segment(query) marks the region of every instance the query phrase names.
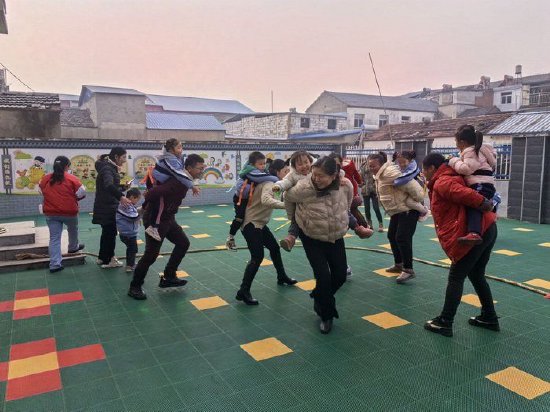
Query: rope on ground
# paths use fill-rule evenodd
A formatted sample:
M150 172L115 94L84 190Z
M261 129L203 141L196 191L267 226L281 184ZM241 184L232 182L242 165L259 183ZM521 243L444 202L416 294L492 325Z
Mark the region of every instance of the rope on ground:
M276 232L283 228L291 223L291 222L289 219L288 221L281 225L275 229L274 228L274 232Z

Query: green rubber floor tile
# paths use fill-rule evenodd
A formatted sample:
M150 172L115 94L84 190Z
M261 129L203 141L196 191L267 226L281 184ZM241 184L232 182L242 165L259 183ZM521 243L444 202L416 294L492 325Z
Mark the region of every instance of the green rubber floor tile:
M443 391L446 391L451 388L448 384L439 379L432 376L427 373L422 371L418 368L408 370L409 378L404 379L401 377L392 377L385 379L385 382L389 384L389 386L399 388L399 390L405 393L412 398L419 400L430 397L435 393Z
M229 348L205 354L204 357L216 371L222 371L239 367L254 362L246 352L239 346L234 346Z
M319 344L317 345L295 348L295 352L314 366L319 368L338 363L351 360L346 354L338 350L329 344Z
M29 328L21 328L16 326L12 330L11 339L11 345L16 344L23 343L50 338L53 336L53 324L48 326L28 329Z
M174 329L176 325L170 317L165 317L158 319L146 320L132 323L143 335L151 333Z
M88 320L90 317L88 310L85 308L81 309L77 309L70 311L65 311L55 314L52 318L54 324L58 324L71 323L84 320ZM54 305L57 306L62 306L60 305Z
M17 400L4 402L4 412L21 411L59 411L64 410L63 394L59 391L55 391ZM2 401L5 399L2 396Z
M369 406L373 410L394 410L412 403L414 399L399 389L400 388L393 383L386 380L380 380L366 385L357 385L344 391L342 395L345 396L355 397Z
M518 347L512 347L506 344L505 341L500 341L475 349L502 362L511 365L517 364L526 360L536 357L536 355L529 352L528 348Z
M104 360L100 360L84 364L76 365L66 368L61 368L60 372L63 385L64 388L82 384L87 382L91 382L95 380L107 378L111 377L111 371L108 363Z
M459 390L455 388L450 388L450 389L439 391L435 391L427 398L418 402L418 405L425 411L444 411L455 412L472 411L481 412L495 410L501 410L499 409L487 409L486 407L470 397L464 394Z
M87 310L85 303L82 299L81 301L76 301L53 305L51 307L51 312L54 316L59 314L68 312L73 311L80 311ZM52 294L51 290L50 292L50 296Z
M239 344L235 340L223 333L189 340L191 343L201 354L208 354L206 353L216 352L221 350L230 348Z
M219 372L219 375L237 392L239 392L254 387L274 381L275 379L273 375L259 363L252 361L250 364L242 366L229 370Z
M124 326L130 324L131 320L127 313L123 312L120 312L116 314L104 314L100 316L95 316L91 318L93 323L96 328L104 328L116 326Z
M99 343L99 339L95 330L84 330L74 334L68 335L56 336L56 342L57 350L61 350L70 349L83 346Z
M548 382L550 382L550 352L546 352L546 357L539 357L530 359L521 363L516 366L523 371L535 376ZM505 369L503 368L498 370Z
M73 334L77 334L84 331L93 330L95 326L91 319L83 319L75 321L64 323L54 323L54 332L56 337L60 336L64 336Z
M276 412L281 411L299 404L300 400L294 396L293 392L285 387L281 382L275 382L266 385L260 386L239 392L239 399L252 411L268 412L271 411Z
M180 342L185 341L183 334L176 328L172 328L174 329L169 329L157 331L152 333L142 334L142 339L146 342L147 346L153 350L158 347L167 345L176 342Z
M439 335L425 330L424 335L415 341L415 343L425 347L436 354L437 357L443 357L448 356L464 351L469 350L470 348L459 343L454 341L450 338Z
M184 402L181 400L173 386L164 386L166 387L157 388L153 390L139 392L122 399L128 411L142 411L146 412L155 411L178 411L185 410Z
M223 398L211 399L205 402L200 403L189 407L188 410L190 412L242 412L248 410L245 406L240 400L240 395L233 395L228 397Z
M451 359L463 366L476 372L484 376L497 371L505 369L508 365L500 360L484 353L478 350L470 350L458 353L449 357Z
M123 338L107 342L102 342L102 345L108 359L109 358L118 355L140 351L145 349L147 346L144 340L139 336L133 336L131 337Z
M330 397L316 398L312 399L310 402L301 405L303 411L312 412L337 412L364 411L369 410L368 407L369 404L362 400L350 395L344 391L332 394Z
M195 405L199 403L207 402L210 400L224 398L233 395L234 393L230 386L217 374L211 374L174 384L174 387L185 404L189 406Z
M158 365L153 353L148 349L138 351L109 357L107 360L109 362L113 375L117 375L148 368Z
M214 324L209 320L205 318L203 321L193 322L185 322L179 325L180 330L187 339L191 339L204 337L219 334L221 330Z
M167 345L157 347L152 351L155 357L159 364L169 363L173 361L175 357L178 360L183 360L189 358L197 357L199 353L193 345L189 341L184 338L182 338L177 341L171 343Z
M261 340L273 336L274 334L267 331L262 327L251 324L251 326L237 327L233 329L225 330L224 333L236 342L240 343L244 343L252 341Z
M418 369L438 379L452 387L454 387L482 377L484 375L480 372L477 372L462 365L449 358L445 358L439 359L431 363L419 366Z
M96 328L97 334L102 342L106 342L120 339L125 337L134 336L139 336L139 331L131 324L120 326L111 326Z
M214 372L214 370L206 360L201 356L181 360L177 357L177 353L174 353L174 359L169 363L165 363L160 365L171 383L175 383L194 378L197 378Z
M358 384L362 382L371 382L380 378L377 370L369 370L363 369L359 360L353 360L349 360L334 364L326 367L320 368L321 372L341 386L346 387Z
M126 397L139 392L146 391L169 385L170 383L164 372L160 366L154 366L155 367L130 372L125 374L118 375L114 378L122 397Z
M50 316L38 316L40 317L35 317L27 319L19 320L16 321L12 328L15 330L27 330L37 328L44 328L53 326L52 319Z
M346 354L350 358L356 358L365 356L378 351L382 349L382 347L375 343L370 338L365 335L357 337L350 337L331 342L330 345L338 351Z
M90 406L79 410L83 412L116 412L125 411L125 407L123 402L120 398L116 400L110 401Z
M76 385L63 389L66 410L74 410L92 406L102 403L120 398L120 395L112 378L107 378L105 379L97 380Z
M343 389L343 387L331 379L324 373L318 369L312 369L292 375L280 380L283 385L292 392L295 397L306 403L314 399L319 398L332 397L333 394Z
M537 357L550 352L550 343L544 343L526 336L527 335L520 335L503 341L503 343L510 346L514 349L517 347L521 347L524 351L528 352L530 357Z
M262 361L262 366L268 370L278 379L284 379L288 376L313 370L316 368L313 365L296 353L290 353L283 356L276 357Z

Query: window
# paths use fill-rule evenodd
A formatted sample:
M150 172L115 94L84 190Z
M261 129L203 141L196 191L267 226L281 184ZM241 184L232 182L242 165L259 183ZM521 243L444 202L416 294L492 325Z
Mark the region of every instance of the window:
M327 128L331 130L335 130L337 124L336 119L328 119L328 121Z
M379 115L379 127L383 127L384 125L388 124L389 120L389 115Z
M301 117L303 118L300 118L300 127L303 128L309 128L310 126L310 118L305 117Z
M363 125L364 121L364 114L355 114L354 117L354 128L359 128Z
M401 116L401 123L410 123L411 121L411 117L409 116Z
M501 104L511 104L512 102L512 92L505 92L501 93Z

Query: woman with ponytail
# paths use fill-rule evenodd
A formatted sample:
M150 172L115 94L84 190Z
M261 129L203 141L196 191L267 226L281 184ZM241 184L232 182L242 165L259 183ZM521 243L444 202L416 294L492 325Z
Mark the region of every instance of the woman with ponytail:
M61 238L64 223L67 227L69 239L68 252L75 253L84 248L84 244L79 244L78 237L78 216L79 208L78 201L85 197L85 189L80 180L68 172L71 162L66 156L59 156L54 160L53 173L46 174L39 183L40 190L44 198L43 208L50 234L49 250L50 260L49 268L51 273L57 272L65 269L62 265Z
M496 191L495 187L494 170L496 163L496 156L493 147L488 144L483 144L483 134L475 129L473 125L462 125L458 129L455 135L456 145L460 152L460 156L451 158L449 164L458 174L463 175L467 185L484 196L487 200L492 200ZM478 209L467 207L468 228L468 232L466 236L458 238L458 242L462 244L475 245L481 244L483 240L481 236L482 216L482 212Z

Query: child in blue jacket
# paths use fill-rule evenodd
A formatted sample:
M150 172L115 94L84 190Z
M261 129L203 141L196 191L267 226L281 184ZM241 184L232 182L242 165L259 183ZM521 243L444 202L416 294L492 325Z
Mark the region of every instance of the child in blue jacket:
M135 259L138 251L137 240L141 216L136 206L141 197L141 192L136 188L131 188L126 193L126 197L131 203L127 205L120 203L116 215L116 219L117 229L119 233L120 239L127 247L126 252L126 272L133 272L135 265Z

